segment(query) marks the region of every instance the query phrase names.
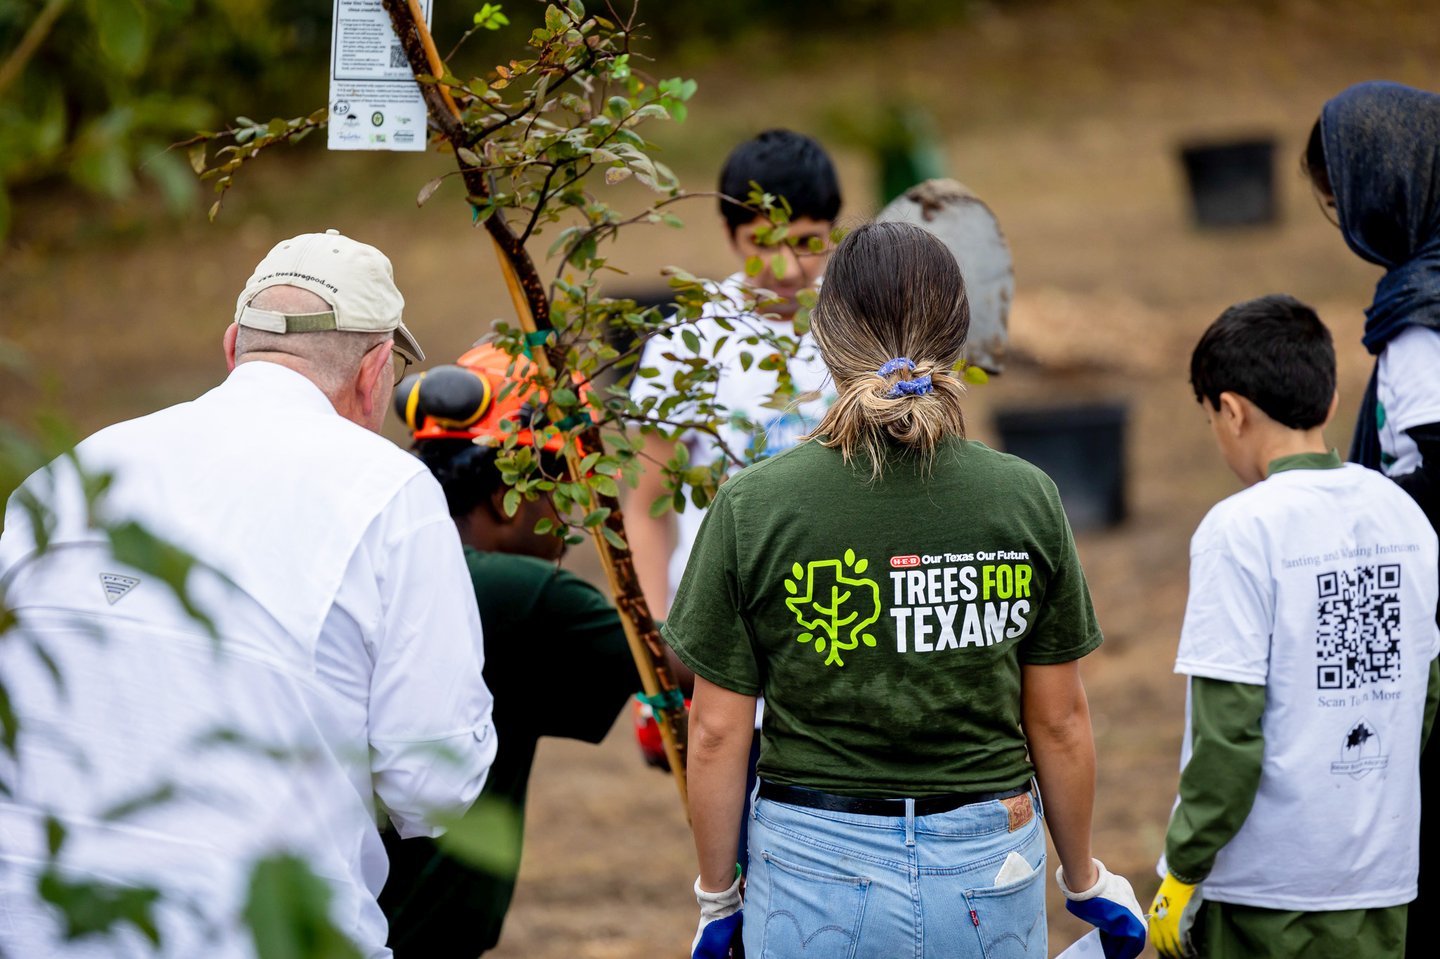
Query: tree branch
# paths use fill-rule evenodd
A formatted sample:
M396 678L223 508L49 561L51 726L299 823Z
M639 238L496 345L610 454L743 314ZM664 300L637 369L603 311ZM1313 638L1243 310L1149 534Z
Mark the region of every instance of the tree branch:
M68 4L69 0L48 0L47 4L25 32L19 43L0 66L0 96L20 76L25 66L53 27L55 22Z

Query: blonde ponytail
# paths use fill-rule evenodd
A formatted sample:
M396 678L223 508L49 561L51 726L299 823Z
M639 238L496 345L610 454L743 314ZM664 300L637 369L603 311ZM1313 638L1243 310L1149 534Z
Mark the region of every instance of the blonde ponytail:
M952 368L959 362L969 324L969 310L963 281L955 259L940 241L919 227L901 223L872 223L855 230L843 241L831 259L812 319L812 334L839 393L814 433L826 447L839 448L847 464L860 455L870 461L873 478L881 476L888 458L896 452L918 455L928 469L943 440L966 435L961 402L966 389Z

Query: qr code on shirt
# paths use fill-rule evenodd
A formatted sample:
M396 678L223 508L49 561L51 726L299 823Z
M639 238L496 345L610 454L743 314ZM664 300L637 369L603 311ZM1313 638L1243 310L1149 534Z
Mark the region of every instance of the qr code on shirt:
M391 45L389 51L389 64L390 68L404 68L408 67L408 61L401 45L398 42Z
M1355 689L1370 683L1394 681L1400 679L1401 569L1400 565L1379 565L1318 574L1317 637L1317 686L1321 689Z

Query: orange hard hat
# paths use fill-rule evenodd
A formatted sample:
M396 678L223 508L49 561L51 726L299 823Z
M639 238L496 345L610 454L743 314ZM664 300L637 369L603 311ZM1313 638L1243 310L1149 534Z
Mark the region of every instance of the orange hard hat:
M529 358L511 356L493 344L484 343L470 349L453 365L445 365L405 377L395 391L394 408L416 440L451 438L498 446L503 443L507 432L501 425L510 422L520 444L559 454L564 449L564 432L551 423L546 413L549 395L526 380L531 375ZM577 391L582 397L589 391L576 375Z

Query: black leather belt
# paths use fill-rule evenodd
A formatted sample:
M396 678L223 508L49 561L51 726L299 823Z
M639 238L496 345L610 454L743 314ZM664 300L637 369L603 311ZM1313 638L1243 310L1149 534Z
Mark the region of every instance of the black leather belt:
M759 785L758 797L792 805L829 811L893 817L906 815L906 800L897 798L875 798L842 796L795 786L779 784L762 780ZM914 799L914 816L922 816L945 812L971 804L1009 799L1030 791L1030 783L1006 790L991 792L953 793Z

